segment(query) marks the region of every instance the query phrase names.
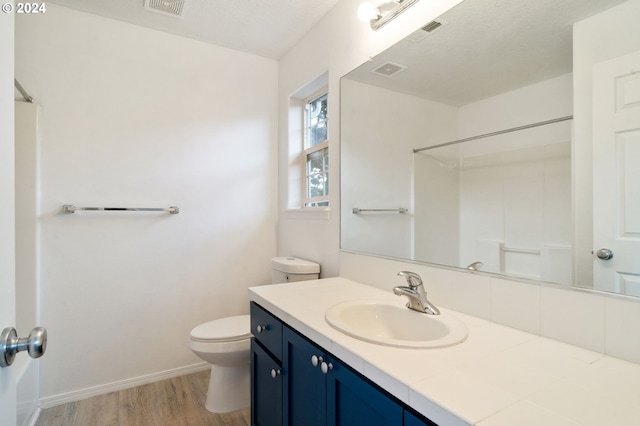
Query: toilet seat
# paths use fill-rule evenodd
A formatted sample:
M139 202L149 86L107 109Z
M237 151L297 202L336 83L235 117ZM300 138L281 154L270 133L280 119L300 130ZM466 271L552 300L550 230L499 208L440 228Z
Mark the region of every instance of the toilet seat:
M227 317L207 322L196 327L191 332L191 339L200 342L235 342L250 339L251 335L250 328L250 315L240 315L236 316Z

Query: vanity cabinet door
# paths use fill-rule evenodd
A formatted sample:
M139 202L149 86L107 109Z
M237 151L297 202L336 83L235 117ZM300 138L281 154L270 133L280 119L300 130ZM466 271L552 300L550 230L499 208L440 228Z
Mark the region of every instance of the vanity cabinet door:
M282 369L278 361L271 357L254 338L251 341L251 424L254 426L282 426L283 391Z
M284 376L284 424L288 426L336 426L341 425L394 426L403 425L403 407L375 386L330 355L292 330L285 326L283 332L283 364L286 370Z
M328 362L330 369L326 374L327 386L327 426L345 425L390 426L403 425L403 407L390 397L339 361L329 357Z
M405 409L404 412L404 419L403 426L437 426L436 423L431 422L430 420L423 417L420 417Z
M276 317L256 303L251 301L250 306L250 316L251 332L258 341L270 352L278 359L282 360L282 322Z
M326 354L316 346L285 326L283 330L283 366L285 366L284 383L284 426L324 426L326 422L326 383L325 376L320 370L320 365L326 358Z

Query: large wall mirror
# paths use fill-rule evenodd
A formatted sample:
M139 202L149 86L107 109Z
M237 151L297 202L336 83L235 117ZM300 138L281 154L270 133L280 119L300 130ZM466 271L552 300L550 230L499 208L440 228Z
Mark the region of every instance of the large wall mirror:
M597 239L592 222L599 212L580 208L575 190L591 193L591 178L576 177L575 168L581 157L573 151L593 148L578 145L574 127L578 119L591 121L591 117L574 117L574 23L607 13L623 4L623 0L467 0L341 78L341 246L342 250L447 266L534 280L599 289L640 296L640 257L624 253L632 246L594 246ZM625 176L613 183L609 193L625 186L628 200L619 213L626 216L626 234L619 239L640 239L640 182L640 175L625 167L614 172ZM618 154L618 161L640 161L640 137L627 128L626 153ZM640 105L640 79L628 77L628 103ZM615 261L628 257L631 264L614 266L603 248L613 249Z

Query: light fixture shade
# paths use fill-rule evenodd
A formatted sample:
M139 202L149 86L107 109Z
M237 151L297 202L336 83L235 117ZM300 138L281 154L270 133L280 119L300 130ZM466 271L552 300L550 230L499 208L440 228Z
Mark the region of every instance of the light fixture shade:
M409 7L417 2L419 0L384 0L377 7L367 2L360 5L358 9L358 15L359 19L364 21L369 20L371 28L376 31L392 20Z
M368 22L372 20L380 18L380 13L379 9L375 7L372 3L368 2L364 2L359 5L357 11L357 15L359 20L363 22Z

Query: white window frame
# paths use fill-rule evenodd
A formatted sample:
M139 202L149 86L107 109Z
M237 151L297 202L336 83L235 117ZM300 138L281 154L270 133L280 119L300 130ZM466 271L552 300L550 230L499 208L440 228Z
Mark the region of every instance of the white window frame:
M309 155L322 150L327 149L327 157L330 157L328 134L327 139L322 142L311 147L307 148L308 134L307 121L307 104L327 94L327 104L328 102L328 88L325 86L308 97L304 100L303 109L302 124L303 133L302 138L303 150L301 154L302 170L304 170L304 183L302 186L302 192L303 208L308 209L321 208L326 209L329 205L329 199L328 186L325 195L313 197L309 197L309 177L307 165ZM329 167L327 166L323 171L327 176L327 187L329 183ZM322 202L324 205L317 205Z
M303 156L305 175L305 181L303 199L304 203L304 207L328 207L329 201L329 197L328 193L322 196L310 197L308 196L309 192L308 184L309 180L309 176L307 168L307 160L309 155L316 152L321 151L329 147L327 139L325 141L310 148L304 151L303 152ZM327 166L322 172L327 175L326 183L329 184L329 176L328 178L329 170ZM326 203L326 205L318 205L318 203Z

